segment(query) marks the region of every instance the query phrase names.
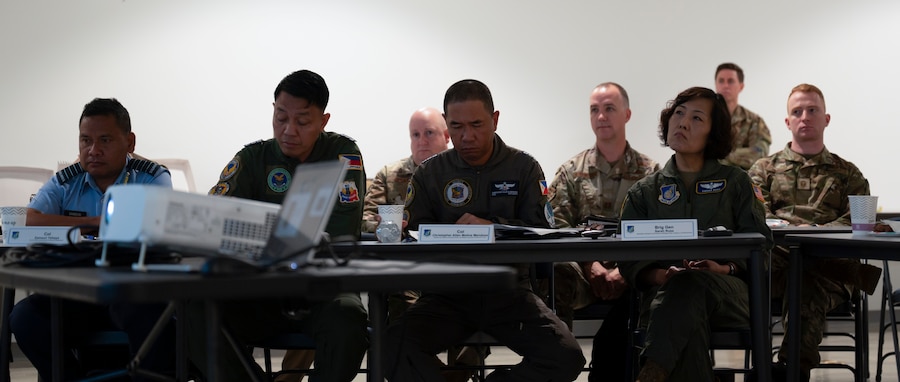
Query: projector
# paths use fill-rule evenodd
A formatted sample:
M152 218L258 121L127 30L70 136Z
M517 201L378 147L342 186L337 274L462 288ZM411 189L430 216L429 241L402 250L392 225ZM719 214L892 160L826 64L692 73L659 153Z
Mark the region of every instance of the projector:
M109 243L140 245L139 262L132 265L132 269L146 271L145 256L147 247L162 247L171 250L202 254L220 254L245 255L251 259L258 257L263 251L277 218L281 205L232 197L206 195L177 191L162 186L133 184L129 185L115 185L108 188L103 198L99 235L104 244L101 258L97 262L97 266L108 266L107 247Z

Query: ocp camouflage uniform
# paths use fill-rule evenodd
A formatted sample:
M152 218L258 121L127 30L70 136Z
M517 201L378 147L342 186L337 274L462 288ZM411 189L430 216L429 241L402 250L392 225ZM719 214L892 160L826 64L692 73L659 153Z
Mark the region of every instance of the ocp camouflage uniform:
M364 201L362 231L367 232L374 233L378 224L374 216L378 214L378 205L401 205L405 204L406 191L412 174L416 166L411 156L383 167L378 171L372 181L371 185L367 188Z
M855 165L824 149L821 153L808 157L792 151L789 142L784 150L756 162L749 172L752 180L758 186L765 201L767 217L787 220L791 225L810 224L829 226L850 226L849 195L868 195L870 191L868 182ZM859 286L860 266L859 261L854 259L815 259L807 262L803 275L800 319L801 324L799 361L801 369L808 375L809 370L819 364L818 346L822 339L825 326L825 314L848 299L855 286ZM784 296L788 275L788 249L778 245L772 255L772 295L776 297ZM786 361L789 341L787 335L783 340L779 360ZM787 301L785 297L783 311L787 314Z
M612 164L607 162L595 146L576 155L560 166L550 187L549 201L553 207L555 222L558 227L574 227L583 222L585 218L592 215L606 217L617 217L623 200L628 189L638 180L659 169L659 164L645 155L638 152L626 143L625 153L620 160Z
M383 167L377 172L366 192L364 203L362 226L362 231L374 233L378 223L374 218L378 213L378 206L391 204L398 205L404 205L409 181L416 166L411 156ZM389 320L396 319L413 303L421 296L421 292L413 289L389 295Z
M726 158L720 161L721 163L736 166L741 168L747 170L759 159L768 155L769 149L771 142L771 136L768 128L763 119L758 115L752 112L740 105L739 104L732 114L732 127L734 131L734 149Z
M634 183L659 169L659 164L645 155L638 152L627 143L624 154L615 164L607 162L595 145L574 156L559 167L549 189L549 201L553 209L555 221L558 227L574 227L584 222L587 217L593 216L617 218L623 201L628 190ZM623 367L627 361L623 350L627 345L628 337L627 324L631 295L627 292L618 298L607 301L612 307L594 337L589 382L602 379L615 380L624 380L627 368ZM563 262L554 264L555 306L559 317L571 328L575 309L585 307L598 299L586 277L583 267L590 264L579 264L575 262Z

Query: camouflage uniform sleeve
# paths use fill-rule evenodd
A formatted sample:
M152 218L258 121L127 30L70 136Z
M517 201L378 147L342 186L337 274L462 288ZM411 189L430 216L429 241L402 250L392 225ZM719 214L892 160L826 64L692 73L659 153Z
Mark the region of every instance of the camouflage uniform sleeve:
M854 165L851 164L848 172L848 182L845 194L845 200L847 201L846 207L838 219L827 224L828 225L852 226L849 204L849 200L846 196L851 195L870 195L870 188L868 180L863 175L859 169Z
M769 179L768 170L771 158L764 158L755 162L753 166L748 171L752 184L756 186L760 192L760 193L765 211L765 218L778 218L772 211L770 193L771 180Z
M372 181L372 184L367 188L365 196L363 213L362 232L375 232L377 225L375 218L378 212L378 206L388 204L387 197L387 181L386 168L382 167L376 174Z
M569 197L570 177L565 165L559 167L554 179L549 188L549 201L552 207L556 226L562 228L573 227L580 222L575 221L575 210Z
M420 224L426 223L433 223L437 221L437 218L432 210L430 198L432 193L427 188L427 180L425 174L432 171L422 171L427 166L427 162L421 165L413 174L409 182L405 203L406 208L408 215L408 221L407 230L417 231Z
M764 121L761 117L757 116L750 121L750 126L747 133L747 137L748 147L740 147L736 148L726 157L726 161L739 167L745 170L749 169L754 163L757 160L768 155L769 149L771 142L771 136L768 128Z

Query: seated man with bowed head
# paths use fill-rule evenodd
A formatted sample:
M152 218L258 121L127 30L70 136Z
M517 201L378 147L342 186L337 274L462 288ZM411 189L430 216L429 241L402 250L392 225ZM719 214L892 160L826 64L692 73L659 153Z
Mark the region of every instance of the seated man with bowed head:
M446 124L440 111L434 108L426 107L415 111L409 119L409 131L411 156L383 167L377 173L366 191L363 215L362 231L374 233L378 223L375 216L378 212L378 205L404 205L409 180L414 170L426 159L447 149L450 139Z
M435 156L420 165L412 177L406 201L409 217L408 229L415 230L424 223L486 224L499 223L547 228L552 226L552 210L547 202L543 172L537 161L529 155L506 145L495 132L499 115L495 110L490 91L485 84L475 80L462 80L452 85L444 96L444 115L454 147ZM436 294L427 292L388 328L385 367L388 380L400 382L445 381L435 361L435 354L461 342L477 331L483 331L523 357L522 362L511 369L496 370L488 376L487 381L574 381L585 361L578 343L566 326L530 288L527 263L518 267L522 284L514 290L482 293Z
M835 226L851 226L848 195L869 195L869 182L854 164L830 152L824 145L824 132L830 121L822 91L814 85L800 84L793 88L788 98L786 124L793 138L782 151L757 161L749 171L750 177L759 188L764 199L768 218L782 219L796 226L820 225ZM848 300L855 291L861 289L871 294L879 280L880 269L853 259L830 258L826 259L812 259L804 264L800 316L800 348L798 353L799 369L807 381L811 369L817 366L821 360L818 350L826 324L826 313ZM789 249L778 245L772 253L772 296L783 297L786 288L789 263ZM786 333L780 349L774 377L780 377L786 368L791 333ZM783 299L786 314L787 299Z
M274 91L272 123L274 138L249 144L239 151L222 171L218 184L210 190L210 194L226 195L274 203L282 203L295 171L303 171L303 164L348 158L350 166L326 228L333 239L343 236L359 239L362 213L362 201L359 190L365 179L361 153L355 141L341 134L324 131L331 114L324 112L330 96L324 79L316 73L301 69L284 77ZM368 346L367 314L358 293L341 293L329 301L310 302L298 297L279 299L228 302L222 306L223 322L241 342L267 339L275 334L293 331L307 333L313 337L316 343L315 370L310 376L310 381L351 381L355 377ZM205 317L202 302L188 305L189 350L192 361L203 371L207 371L205 351L206 342ZM219 381L247 381L250 376L230 349L221 353ZM294 369L306 366L305 355L297 351L289 351L283 361L283 369Z
M167 169L154 162L130 158L136 139L127 109L116 99L96 98L85 105L79 121L79 162L60 171L42 186L28 206L26 224L33 226L67 226L86 225L99 227L103 196L110 186L126 184L149 184L172 188L171 178ZM77 337L93 330L122 330L128 334L130 353L135 354L164 310L165 304L118 304L103 306L63 299L61 308L65 313L64 331L67 341L74 342ZM37 370L41 379L47 381L51 380L51 346L50 301L47 296L34 294L16 304L10 316L11 328L21 349ZM174 368L174 358L171 351L174 344L174 329L169 325L140 364L142 368L159 373L171 372ZM87 352L68 349L64 352L65 380L83 378L91 365L83 364Z
M675 219L696 218L700 231L720 225L739 233L761 233L767 238L764 251L768 252L772 245L772 234L765 221L764 207L746 173L739 168L718 163L731 151L732 131L728 111L724 100L710 89L695 87L682 92L661 112L659 135L663 143L676 152L661 170L639 181L628 191L621 215L621 220ZM749 292L745 279L747 268L744 259L685 259L677 262L661 261L621 262L620 269L628 283L642 293L640 326L647 329L642 356L644 362L637 379L642 382L684 381L699 382L715 381L709 352L710 328L744 328L749 326Z

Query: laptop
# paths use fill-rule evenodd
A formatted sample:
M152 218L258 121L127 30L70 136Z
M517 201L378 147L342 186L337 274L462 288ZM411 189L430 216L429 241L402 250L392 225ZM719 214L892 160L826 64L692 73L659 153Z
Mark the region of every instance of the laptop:
M271 265L297 256L295 262L301 266L313 261L317 247L325 233L325 229L339 194L343 186L345 176L349 166L349 161L345 159L337 161L321 162L299 165L294 173L294 177L283 201L274 227L258 262Z
M334 161L320 162L299 165L295 171L263 250L249 248L244 251L219 251L206 259L206 263L154 264L144 264L140 270L150 270L215 273L211 266L222 266L222 273L231 273L230 267L237 273L242 263L250 270L258 271L292 259L291 267L302 267L315 261L316 249L324 236L326 227L338 196L344 184L344 179L349 166L347 158ZM133 268L138 270L139 264L134 264Z

